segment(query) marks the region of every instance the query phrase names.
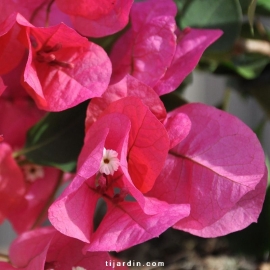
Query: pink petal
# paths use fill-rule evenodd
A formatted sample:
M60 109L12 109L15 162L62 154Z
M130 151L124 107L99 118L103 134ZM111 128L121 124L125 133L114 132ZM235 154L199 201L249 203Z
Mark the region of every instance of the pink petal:
M176 50L172 61L169 67L164 75L153 88L160 95L162 95L173 91L179 86L189 73L191 73L198 63L202 55L206 48L219 38L222 34L221 30L194 29L186 29L182 32L178 33Z
M25 48L21 42L17 37L25 35L25 30L20 28L16 21L16 14L13 14L7 18L0 26L0 48L1 46L0 55L0 74L4 74L9 72L13 69L19 64L22 59L25 52Z
M2 142L0 145L0 212L6 216L13 208L17 206L19 202L25 191L25 186L23 177L22 173L20 169L15 161L12 156L12 150L8 144Z
M1 0L0 5L0 12L1 16L0 21L1 22L9 16L10 14L18 12L23 15L23 16L29 20L32 16L33 14L46 0L18 0L14 1L6 0Z
M134 96L140 98L143 103L148 106L151 112L161 121L165 120L166 116L166 111L164 106L159 97L152 88L142 83L133 77L129 75L127 75L119 82L115 84L109 86L101 98L95 98L91 100L87 109L86 124L86 129L88 129L97 119L100 115L108 106L112 102L128 96Z
M168 211L161 212L155 215L146 215L138 205L136 202L123 202L116 205L114 204L108 204L108 210L100 225L99 226L92 236L90 244L87 244L84 249L86 251L102 251L109 250L120 251L158 236L176 222L189 214L189 207L185 205L170 205L167 210Z
M164 162L166 158L169 146L169 141L167 133L163 125L137 97L127 97L112 103L104 112L104 114L115 112L118 112L127 116L131 122L131 128L129 136L128 149L128 170L134 184L142 193L149 191L152 187L163 166Z
M10 254L11 262L20 268L18 269L33 270L54 268L66 270L67 269L72 269L76 267L82 267L86 269L98 269L103 270L108 269L112 269L115 267L106 266L105 262L113 260L107 252L87 252L83 255L82 250L84 243L75 239L64 236L50 227L38 229L21 234L11 245ZM13 268L7 264L2 264L8 267L7 270L12 269L17 269L19 268ZM127 267L120 267L119 269L127 270Z
M126 141L125 136L129 133L130 123L126 116L116 113L112 113L101 118L95 123L91 127L87 132L84 146L79 158L78 165L77 175L61 196L53 203L49 210L49 218L54 227L62 233L69 236L79 239L85 242L89 242L90 236L94 227L92 223L96 203L101 194L91 191L95 189L95 183L91 184L85 184L86 180L96 175L99 170L100 163L102 158L103 148L112 149L118 152L121 158L122 152L121 154L122 144ZM92 193L92 197L88 195Z
M112 34L119 31L126 26L128 22L130 9L133 2L133 0L121 0L109 1L102 0L96 1L90 0L86 1L76 2L68 0L57 0L56 2L59 8L65 13L70 14L75 29L83 35L85 36L100 37Z
M9 212L7 216L12 225L14 229L17 233L21 233L27 230L30 230L37 220L46 206L58 183L59 179L60 171L54 168L44 167L44 177L38 178L32 183L28 183L28 187L26 193L22 198L18 206L14 210Z
M257 221L263 205L267 183L268 174L266 168L265 174L254 190L250 191L239 200L234 207L218 220L201 229L197 230L196 228L194 229L190 225L190 221L185 222L181 223L181 221L172 226L176 229L184 230L196 235L204 237L216 237L230 233L236 231L243 229L252 223Z
M67 191L65 197L59 199L55 202L52 205L49 209L49 219L53 226L60 232L65 235L79 239L84 242L89 242L91 234L93 230L93 221L96 204L99 198L99 194L92 192L86 184L82 184L76 191L77 192L67 194ZM72 181L76 181L76 177L75 179ZM91 196L88 195L91 194Z
M189 132L190 132L191 126L192 123L187 115L182 113L176 113L176 111L174 111L169 113L167 118L164 124L167 130L170 140L170 148L172 148L178 144L184 139L185 139Z
M51 241L56 231L51 227L45 227L40 229L26 232L22 234L12 242L9 252L11 262L18 267L24 267L28 265L32 259L37 256L42 258L43 262L42 267L35 269L43 269L46 258L46 255ZM31 270L34 268L28 268Z
M113 66L113 73L112 82L116 82L125 76L127 72L144 83L152 87L154 86L165 73L173 58L176 46L176 37L174 33L176 27L175 22L173 17L160 16L152 19L145 27L142 27L139 32L134 32L132 29L128 32L116 42L110 55Z
M192 124L191 129L187 137L170 151L164 167L153 188L148 195L153 196L171 203L190 203L191 207L190 216L177 223L174 227L183 230L205 237L214 237L244 228L248 224L257 220L265 194L266 171L264 161L264 153L256 136L248 127L235 117L224 112L203 104L188 104L176 110L173 114L182 113L187 114ZM231 219L236 212L238 222L233 223Z
M108 262L112 259L109 254L110 253L104 252L87 252L83 255L82 250L84 243L76 239L64 236L63 234L56 232L49 248L47 256L47 262L56 262L56 265L61 265L61 269L72 269L72 267L82 267L86 269L93 269L102 270L113 269L110 267L106 266L106 261ZM124 269L128 268L121 268Z
M15 268L8 263L6 262L0 262L0 269L5 270L15 270L19 268Z
M133 28L135 32L137 32L148 23L153 19L156 17L163 16L170 16L175 17L177 13L177 7L173 0L168 0L159 1L153 0L147 0L149 1L140 2L136 2L132 7L131 14L130 14L132 22L132 28Z
M62 23L61 22L68 26L72 28L72 24L69 16L61 11L57 6L57 5L54 1L51 5L50 1L47 1L47 3L43 3L39 8L35 10L34 16L32 16L32 18L31 23L37 27L41 27L52 26ZM48 9L50 5L50 11L48 15Z
M1 116L0 129L0 133L3 132L5 136L7 142L15 149L21 148L24 144L26 139L26 134L29 128L33 126L44 114L44 112L40 111L35 105L33 101L29 98L17 98L11 97L4 98L3 96L0 100L0 111L5 111L5 115ZM7 94L5 91L5 95Z
M110 80L111 66L109 59L103 49L79 35L73 30L62 24L57 26L48 28L31 28L30 35L30 39L34 40L31 44L29 40L30 51L24 75L24 83L28 92L34 99L39 107L46 110L55 111L63 110L74 106L90 98L101 96L106 89ZM40 52L44 54L44 45L52 48L56 46L60 47L51 53L45 54L48 58L52 53L60 64L38 60Z

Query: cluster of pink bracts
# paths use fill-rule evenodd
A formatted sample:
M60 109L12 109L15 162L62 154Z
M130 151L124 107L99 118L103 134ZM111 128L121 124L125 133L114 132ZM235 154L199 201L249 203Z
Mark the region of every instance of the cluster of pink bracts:
M204 237L216 237L241 229L256 221L261 210L266 190L267 172L264 160L264 154L256 135L243 123L232 115L205 104L188 104L168 113L158 96L174 91L197 64L204 50L223 34L218 30L178 29L175 22L176 6L172 0L148 0L135 3L131 0L88 0L84 1L62 0L23 0L17 1L3 0L0 4L1 17L0 34L0 113L0 142L0 222L7 218L20 236L11 244L9 253L10 263L0 261L0 270L25 269L29 270L50 269L60 270L109 269L104 263L110 259L109 251L120 251L158 236L170 227ZM52 226L37 228L43 222L39 218L60 183L61 170L29 163L24 156L15 155L24 145L27 130L43 116L45 111L61 111L72 107L91 98L87 111L84 145L79 156L76 174L66 189L49 207L48 216ZM117 32L127 25L130 20L130 28L115 42L109 57L103 49L82 36L93 37L106 36ZM93 220L97 203L101 199L107 204L107 211L98 227L94 229Z

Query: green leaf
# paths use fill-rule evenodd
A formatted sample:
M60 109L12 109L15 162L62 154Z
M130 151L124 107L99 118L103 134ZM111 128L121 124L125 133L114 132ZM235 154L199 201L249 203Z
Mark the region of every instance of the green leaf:
M248 8L248 17L251 29L251 32L254 33L253 25L254 21L254 18L256 6L257 0L252 0Z
M241 27L242 17L241 7L238 0L209 0L205 1L201 0L189 0L188 4L186 4L184 9L180 11L181 15L177 16L177 22L180 28L184 28L188 26L195 28L209 28L222 29L224 32L223 36L207 50L213 52L222 52L227 51L231 49L235 41L238 37L240 32ZM177 2L183 2L183 0L174 0Z
M255 54L245 54L233 58L231 62L227 62L225 65L230 68L236 72L241 76L246 79L253 79L259 76L263 70L269 62L269 59L261 55Z
M56 167L67 172L75 171L77 159L83 144L84 134L84 125L86 109L88 102L85 102L71 109L61 112L47 114L46 116L28 131L26 143L23 149L18 154L24 154L28 160L34 163L44 165Z
M258 0L257 5L262 8L268 11L269 13L270 11L270 1L268 0Z

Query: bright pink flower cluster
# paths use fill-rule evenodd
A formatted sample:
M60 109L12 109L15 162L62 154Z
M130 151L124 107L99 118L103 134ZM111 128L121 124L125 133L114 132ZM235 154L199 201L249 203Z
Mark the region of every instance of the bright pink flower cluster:
M175 22L176 6L172 0L151 0L135 3L131 0L96 1L45 0L29 1L1 1L0 8L4 18L0 26L0 92L1 96L0 145L0 222L7 218L20 235L10 246L10 263L0 263L0 269L70 269L74 270L91 269L106 269L104 261L111 259L107 251L120 251L158 236L171 227L205 237L221 236L241 229L256 221L262 208L266 187L267 171L264 160L264 154L256 135L243 123L232 115L205 104L187 104L167 113L159 96L174 91L191 71L195 68L204 50L223 34L220 30L178 29ZM86 112L84 144L78 159L76 172L72 180L59 197L52 203L56 191L63 181L63 172L55 168L41 166L28 161L19 151L25 143L27 130L44 115L44 111L61 111L75 106L91 98ZM80 35L96 37L109 35L122 29L130 18L130 26L115 43L109 57L103 48ZM106 205L106 213L97 227L93 222L97 205ZM48 216L53 227L38 228ZM54 25L59 20L64 20L71 28L62 23ZM47 27L45 21L53 26Z

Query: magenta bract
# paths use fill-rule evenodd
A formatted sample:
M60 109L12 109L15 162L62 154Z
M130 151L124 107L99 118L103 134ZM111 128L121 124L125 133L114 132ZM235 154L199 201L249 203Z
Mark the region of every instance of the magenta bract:
M144 193L151 189L163 165L169 149L169 141L165 128L143 103L137 97L126 97L111 103L99 118L87 129L84 146L79 158L77 175L69 186L55 203L49 208L49 219L55 228L65 234L79 239L90 244L85 246L85 250L93 251L112 250L121 250L145 241L157 236L181 219L189 214L189 205L168 204L156 198L144 197ZM117 152L120 164L119 169L112 175L103 175L99 173L99 168L102 157L103 148L111 149ZM97 230L93 233L93 217L98 199L102 199L106 202L108 210ZM133 196L133 201L127 200L127 195Z
M56 3L60 10L61 10L65 13L70 15L74 28L80 33L85 36L99 37L109 35L119 31L126 26L128 22L130 9L133 2L133 0L115 0L111 1L101 0L91 0L76 2L68 0L57 0Z
M264 161L264 153L256 136L247 126L235 117L224 112L203 104L188 104L172 112L167 116L172 117L185 113L191 121L191 129L187 136L170 150L164 167L153 188L147 195L155 196L170 203L190 204L191 208L190 215L176 223L173 227L204 237L214 237L227 234L236 230L242 229L252 222L256 222L264 200L266 187L267 171ZM233 216L235 221L231 222Z
M21 15L11 15L0 29L4 29L0 40L5 46L5 50L1 53L0 58L1 62L6 68L1 73L9 71L19 64L26 49L28 49L29 53L23 77L22 84L35 101L39 108L50 111L60 111L74 106L90 98L101 96L106 89L110 80L111 70L111 64L108 57L102 48L82 37L72 29L62 24L53 27L45 28L37 28L28 23ZM20 55L15 55L16 60L14 62L9 60L14 56L13 51L15 46L19 48L16 50ZM15 30L16 37L12 34ZM11 46L12 50L7 49ZM7 42L10 46L6 46ZM11 62L12 64L6 64Z
M51 227L43 228L21 234L12 244L10 248L10 257L12 265L16 266L16 269L34 270L41 269L50 269L56 267L60 270L71 269L113 269L109 266L106 266L105 261L109 262L113 258L106 252L88 252L83 255L82 250L84 243L78 240L64 236ZM118 269L126 270L126 267L121 267ZM10 270L14 268L6 268Z
M160 1L149 0L149 1L135 3L132 8L131 13L131 28L120 37L116 42L110 55L113 66L112 83L119 82L126 74L130 74L144 83L150 86L160 95L166 94L175 90L190 72L195 68L205 49L222 35L222 31L218 30L206 30L186 29L181 32L177 29L174 17L176 14L176 5L172 0Z

